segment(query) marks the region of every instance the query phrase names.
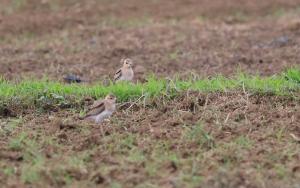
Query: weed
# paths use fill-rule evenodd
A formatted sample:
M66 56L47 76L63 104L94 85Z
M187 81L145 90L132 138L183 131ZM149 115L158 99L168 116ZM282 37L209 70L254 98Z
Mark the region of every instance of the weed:
M196 21L200 22L198 23L202 23L206 21L207 21L207 17L206 17L202 15L196 17Z
M14 175L16 173L16 169L13 167L7 167L3 169L2 168L3 173L8 176Z
M43 167L45 162L44 158L40 152L39 150L40 146L37 142L35 142L34 138L29 138L27 134L23 132L22 132L16 137L11 139L9 143L9 148L15 150L22 150L25 163L21 166L21 178L23 182L28 183L32 183L38 181L40 178L40 171L41 171Z
M287 170L285 166L281 164L276 164L274 167L274 169L279 178L283 179L284 178L285 178L287 174Z
M11 7L9 8L13 9L10 11L16 11L22 8L27 4L27 0L12 0L11 3Z
M134 162L137 163L145 161L145 157L142 151L141 151L136 148L137 149L134 149L129 152L129 156L127 158L130 162Z
M145 170L150 177L152 177L156 176L159 169L157 168L159 168L157 164L154 162L147 161L146 163Z
M13 132L21 123L22 125L23 120L21 116L20 118L14 119L9 119L8 122L4 122L1 126L0 131L0 135L1 133L4 134L9 134Z
M170 52L169 56L171 60L177 60L178 58L178 51L176 51L171 53Z
M285 72L283 74L284 77L288 80L294 81L300 84L300 69L299 69L293 68L295 69L289 69Z
M246 22L248 19L247 13L246 15L244 12L240 11L235 11L232 16L233 21L242 22Z
M75 169L86 169L85 161L80 157L73 156L72 158L71 156L68 160L68 166Z
M49 7L51 11L59 11L60 10L60 6L59 1L49 1Z
M127 136L122 140L120 144L121 144L121 148L122 146L126 148L131 149L135 147L134 144L136 140L135 136L132 134L127 134L129 135L125 135Z
M252 144L251 140L247 137L245 136L238 136L240 137L236 138L234 142L239 146L244 149L248 149L251 148Z
M73 179L67 172L65 167L64 165L66 164L62 164L58 163L58 165L52 166L52 169L50 170L48 170L48 175L51 177L52 181L58 184L62 183L63 181L63 183L68 185L72 183Z
M199 187L199 185L200 185L203 178L200 176L189 174L183 174L182 176L181 174L180 180L188 185L193 188ZM179 180L177 184L181 184Z
M9 148L15 150L19 150L23 148L23 143L24 145L23 141L27 138L27 134L23 132L19 134L19 136L10 140L9 144Z
M101 26L111 26L119 28L134 28L148 25L153 23L153 20L150 18L146 16L138 18L127 20L123 20L119 18L113 17L107 18L100 23Z
M39 179L40 181L40 173L42 170L44 165L44 161L43 158L36 158L34 162L35 163L27 164L23 165L22 167L21 174L21 178L23 182L28 183L33 183L38 181Z
M110 185L111 188L122 188L122 185L116 182L112 182Z
M283 127L279 129L276 134L276 137L278 141L281 141L285 133L286 129L286 127Z
M46 146L48 145L53 146L57 148L63 147L58 143L58 142L54 136L44 136L41 138L41 142L40 140L41 145Z
M276 9L273 13L272 15L277 18L281 17L286 14L286 10L282 8L278 8L280 9Z
M30 150L32 151L28 151L24 154L24 158L27 163L23 163L25 164L22 166L21 174L21 178L23 182L28 183L32 183L37 181L41 178L40 175L40 174L43 169L45 165L45 160L43 156L36 150Z
M209 149L214 147L214 140L212 136L204 130L201 124L199 123L189 128L185 135L185 137L189 140L198 144L202 147L200 148L204 147L209 148Z
M160 186L147 182L143 182L145 183L142 183L136 186L136 188L159 188Z

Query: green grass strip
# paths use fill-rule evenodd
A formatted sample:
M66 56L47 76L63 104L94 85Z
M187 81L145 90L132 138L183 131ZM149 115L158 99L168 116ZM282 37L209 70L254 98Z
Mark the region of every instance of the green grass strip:
M2 103L10 99L26 100L27 102L31 102L51 96L53 98L59 99L71 96L77 98L81 98L85 96L89 96L97 98L103 97L109 93L113 93L118 97L118 101L124 101L144 95L150 97L162 95L166 95L173 96L182 91L189 90L204 92L226 92L234 90L245 90L246 92L267 93L272 93L276 95L289 95L292 93L299 92L300 80L300 69L291 69L281 74L269 77L253 76L243 74L239 74L231 78L226 78L222 76L218 76L208 79L195 80L191 79L186 80L174 79L175 80L158 79L154 77L150 77L147 82L134 84L128 83L111 84L107 86L96 83L92 85L76 84L66 84L52 81L42 80L25 80L19 83L8 82L4 80L0 80L0 100Z

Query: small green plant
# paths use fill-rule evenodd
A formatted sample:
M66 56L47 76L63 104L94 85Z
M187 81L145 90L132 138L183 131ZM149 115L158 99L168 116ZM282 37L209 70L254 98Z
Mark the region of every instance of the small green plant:
M14 138L11 139L9 143L9 148L15 150L21 150L23 154L23 158L26 163L24 163L21 167L21 178L24 183L32 183L38 181L40 178L40 172L43 168L45 161L44 157L43 156L40 152L40 148L41 146L35 141L35 137L31 137L31 139L25 132L21 132L19 135Z
M284 73L283 74L286 79L292 81L296 82L300 84L300 69L299 69L293 68L295 69L289 69Z
M116 182L112 182L110 185L111 188L122 188L122 185L120 183Z
M283 8L279 8L275 10L274 10L272 14L273 16L278 18L281 17L287 13L287 11Z
M248 18L247 14L241 11L235 11L232 16L232 20L234 21L241 22L245 22L249 19Z
M28 183L33 183L39 181L41 177L40 178L40 173L43 169L45 164L45 160L41 153L39 151L39 147L37 143L33 140L26 139L24 142L24 159L26 162L22 167L21 174L21 178L23 182Z
M181 185L182 184L187 186L188 184L188 187L194 188L199 187L199 184L200 186L203 178L202 177L198 175L195 175L187 173L186 174L182 174L179 178L180 178L177 182L177 184Z
M286 130L286 127L283 127L279 129L276 134L276 137L278 141L282 141L281 140L283 137Z
M8 134L12 132L21 124L22 124L23 120L21 116L20 118L12 119L10 119L2 125L0 131L0 135L1 133L4 134Z
M14 150L18 150L22 149L24 145L24 141L27 137L27 134L23 132L20 135L15 138L12 138L9 143L9 148Z
M126 20L114 17L111 17L107 18L100 23L101 26L112 26L120 28L134 28L148 25L149 24L153 23L153 20L150 18L146 16L141 17L132 19L126 19Z
M119 146L124 147L130 149L135 148L134 144L136 141L136 139L134 135L132 134L127 134L125 138L122 140L120 144L122 144Z
M59 1L52 0L52 1L47 2L49 3L49 7L51 11L56 11L60 10L60 5Z
M85 161L81 158L79 157L73 156L75 157L70 157L68 160L68 166L75 169L86 169Z
M142 151L141 151L137 148L134 149L129 151L129 156L127 157L128 161L137 163L142 162L145 160L145 157Z
M21 174L21 178L24 183L32 183L36 182L40 180L40 172L42 169L44 165L44 161L42 160L38 161L35 162L37 163L32 164L26 164L22 166Z
M204 130L201 124L199 123L189 128L186 134L185 133L185 137L189 140L198 144L202 147L213 148L214 146L214 140L212 136Z
M14 10L18 10L25 6L27 2L27 0L12 0L11 2L11 6L12 6Z
M10 176L16 173L16 169L13 167L7 167L3 169L2 168L3 173L8 176Z
M284 165L280 164L276 164L274 167L274 169L279 178L283 179L284 178L286 177L288 172L287 171L286 167Z
M157 173L159 169L159 165L155 162L147 161L145 166L145 170L150 177L154 177Z
M178 52L176 51L171 53L170 52L170 56L169 54L171 60L177 60L178 56Z
M203 22L207 21L207 17L204 16L204 15L200 15L196 17L196 19L199 23L203 23Z
M252 142L251 141L248 137L244 136L239 136L239 137L235 139L235 143L242 148L247 149L248 149L252 146Z

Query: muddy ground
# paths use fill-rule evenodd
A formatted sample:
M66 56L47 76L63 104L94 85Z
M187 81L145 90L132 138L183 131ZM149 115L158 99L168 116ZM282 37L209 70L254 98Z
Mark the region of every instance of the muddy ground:
M45 113L38 111L30 112L14 117L1 117L0 158L0 182L3 187L182 187L294 187L300 186L300 148L297 140L300 136L299 100L288 97L265 96L254 94L249 96L241 91L226 93L184 93L170 101L160 97L137 105L120 107L111 120L100 126L81 121L77 117L80 109L71 109ZM185 77L192 72L204 77L219 74L230 76L240 70L253 74L270 75L279 73L287 68L300 64L300 2L296 0L241 1L237 0L224 1L220 0L213 1L203 0L146 1L132 0L124 1L92 0L88 1L70 0L61 1L13 0L0 0L0 75L9 80L18 80L29 77L38 78L46 77L53 80L61 80L64 75L72 73L78 75L91 82L97 82L111 77L120 64L120 59L126 57L132 58L135 64L136 80L142 81L151 73L164 77L175 75Z

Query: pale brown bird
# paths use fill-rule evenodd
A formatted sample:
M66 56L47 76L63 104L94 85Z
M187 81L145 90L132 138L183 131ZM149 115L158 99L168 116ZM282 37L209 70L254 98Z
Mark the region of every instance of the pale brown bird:
M84 119L91 120L95 121L95 123L100 123L105 119L109 118L114 112L116 108L116 98L114 95L110 94L106 96L104 100L98 100L94 102L94 103L89 109L87 113L84 118Z
M132 64L133 66L132 60L127 58L128 59L122 59L121 62L123 62L123 67L118 70L117 71L114 76L114 80L115 82L122 81L132 81L134 76L134 71L133 73Z

